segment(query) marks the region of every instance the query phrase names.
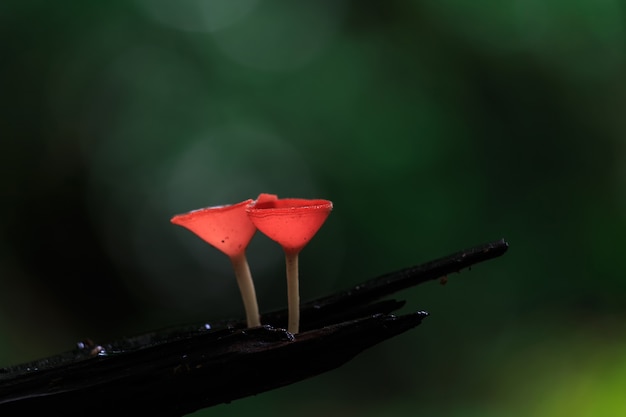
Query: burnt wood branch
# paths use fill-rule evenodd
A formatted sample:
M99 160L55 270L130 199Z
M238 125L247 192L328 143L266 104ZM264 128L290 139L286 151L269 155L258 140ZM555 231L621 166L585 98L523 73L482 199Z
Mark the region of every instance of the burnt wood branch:
M300 381L341 366L362 351L419 325L428 314L424 310L399 316L391 314L404 305L404 301L380 299L403 289L452 274L477 263L498 257L506 252L508 245L503 239L456 253L424 264L390 273L365 282L353 288L303 304L301 318L301 333L294 335L284 329L287 319L287 310L262 315L263 326L246 330L244 320L199 324L145 334L105 344L81 343L74 350L29 363L0 369L0 415L26 415L30 413L52 412L64 415L103 415L123 413L146 415L179 416L201 409L263 392Z

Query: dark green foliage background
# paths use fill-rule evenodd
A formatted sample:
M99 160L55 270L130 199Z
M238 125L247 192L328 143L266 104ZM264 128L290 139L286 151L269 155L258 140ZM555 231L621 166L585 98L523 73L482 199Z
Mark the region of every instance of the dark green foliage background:
M96 2L3 1L0 5L0 191L0 367L72 349L74 342L88 337L100 341L172 325L242 315L242 307L227 258L168 220L172 215L205 206L233 203L268 192L285 197L326 198L334 201L335 211L301 256L301 295L309 300L378 275L503 237L511 244L507 255L452 277L445 288L435 283L403 292L409 310L427 309L432 315L417 329L368 351L340 369L288 387L197 413L201 415L301 415L416 416L614 416L626 413L623 388L626 383L626 117L626 3L617 0L537 1L264 1L139 0ZM262 311L286 305L282 252L277 245L258 233L247 251Z

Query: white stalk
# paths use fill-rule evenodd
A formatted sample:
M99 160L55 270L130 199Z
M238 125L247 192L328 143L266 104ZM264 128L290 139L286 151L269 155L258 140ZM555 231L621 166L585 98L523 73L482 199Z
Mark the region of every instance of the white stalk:
M247 325L249 328L260 326L260 318L258 305L255 290L245 252L241 253L230 258L232 263L239 288L242 298L246 314Z
M288 298L288 331L294 334L299 333L300 300L299 293L299 283L298 260L298 252L285 252L287 282Z

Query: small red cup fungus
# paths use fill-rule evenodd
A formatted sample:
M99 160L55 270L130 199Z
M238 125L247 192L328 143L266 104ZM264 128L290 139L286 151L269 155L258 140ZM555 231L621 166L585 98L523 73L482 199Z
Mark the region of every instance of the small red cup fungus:
M329 215L333 206L331 201L319 199L307 199L291 198L279 199L273 194L260 194L256 201L247 206L247 212L251 220L258 230L281 245L285 254L288 296L288 331L295 334L299 332L299 285L298 256L300 252L309 242L321 227Z
M260 317L255 290L245 252L247 247L256 231L256 227L246 213L246 207L253 202L252 198L236 204L203 208L174 216L171 220L172 223L186 228L228 256L233 266L235 274L244 305L248 327L255 327L260 325Z

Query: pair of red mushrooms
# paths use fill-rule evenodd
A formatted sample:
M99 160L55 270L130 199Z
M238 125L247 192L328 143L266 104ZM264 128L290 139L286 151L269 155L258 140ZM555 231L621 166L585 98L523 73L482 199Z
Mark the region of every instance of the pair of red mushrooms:
M261 193L256 200L249 199L236 204L203 208L174 216L170 222L186 228L211 245L223 252L230 258L242 297L246 313L247 327L255 327L261 324L255 290L246 256L246 249L257 229L274 241L281 245L285 254L288 296L288 331L295 334L299 332L299 300L298 255L325 222L333 207L331 201L319 199L279 198L273 194Z

